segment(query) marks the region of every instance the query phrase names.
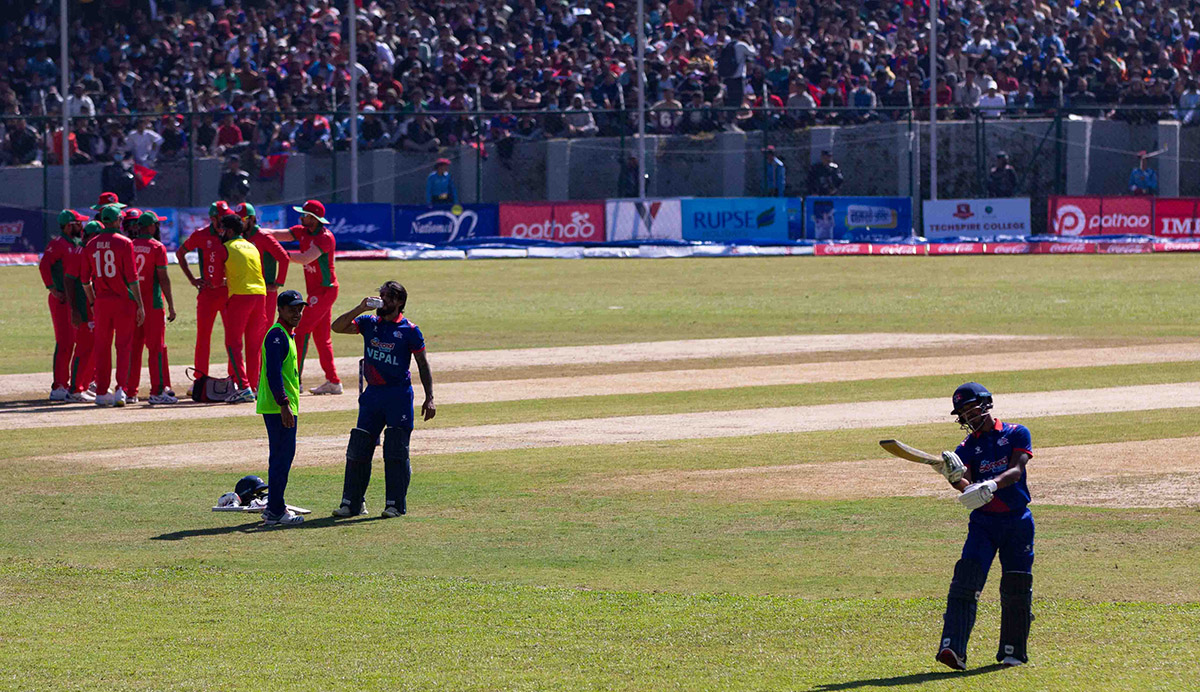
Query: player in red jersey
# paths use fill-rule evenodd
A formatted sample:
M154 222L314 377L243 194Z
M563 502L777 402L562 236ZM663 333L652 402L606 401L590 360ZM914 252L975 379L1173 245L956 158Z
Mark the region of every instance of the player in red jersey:
M226 252L219 227L220 218L232 213L225 201L216 201L209 208L210 225L193 232L176 252L176 257L182 270L191 284L198 289L197 306L197 330L194 360L194 368L201 374L209 374L210 354L212 331L217 315L221 314L223 326L225 320L224 311L228 297L225 276ZM197 251L200 261L201 277L194 276L186 260L186 253L193 250Z
M300 244L300 252L290 254L290 261L304 265L306 285L308 293L308 306L295 332L301 376L309 341L314 341L327 382L309 390L313 394L342 394L343 388L335 366L331 336L332 308L339 292L334 263L336 244L333 234L325 227L329 222L324 218L325 208L321 201L309 200L303 206L292 208L301 213L300 224L274 234L277 239L284 242L295 240Z
M84 271L84 251L87 241L103 229L97 221L91 221L83 225L83 233L80 244L71 249L64 262L65 282L67 302L71 309L71 319L75 332L75 346L70 365L69 395L68 402L93 402L95 397L89 387L93 380L94 372L93 346L95 325L93 311L94 295L91 285L83 281Z
M259 228L255 208L247 202L236 206L236 212L245 221L243 236L255 245L260 254L260 262L267 292L261 317L251 325L251 342L257 344L261 344L269 327L274 323L277 292L284 286L289 265L289 257L287 252L273 235L274 229ZM246 357L247 374L251 387L257 387L261 364L261 348L247 350Z
M143 212L139 208L127 207L122 210L120 232L124 235L132 239L138 236L138 232L137 223Z
M165 326L176 319L170 280L167 270L167 251L159 239L160 219L153 211L144 211L136 221L137 236L133 240L134 264L138 276L142 300L146 317L144 323L134 330L129 378L124 387L128 402L136 403L140 380L143 349L149 349L150 396L148 400L151 405L179 403L171 388L168 356L165 340Z
M83 224L88 218L70 209L64 209L59 214L58 221L62 234L49 242L39 264L39 270L44 284L49 292L48 301L55 338L55 348L53 362L53 380L49 400L54 401L67 401L69 397L70 367L75 347L75 329L71 317L71 305L68 301L66 284L67 280L66 267L71 251L80 244Z
M96 369L97 394L95 403L100 406L125 406L126 398L121 385L128 380L133 333L136 326L142 325L145 317L134 261L132 241L116 232L120 223L121 211L111 206L101 210L102 231L90 238L84 248L81 280L92 283L95 296L95 339L94 354ZM108 390L112 377L112 350L114 337L116 342L116 389L111 394Z

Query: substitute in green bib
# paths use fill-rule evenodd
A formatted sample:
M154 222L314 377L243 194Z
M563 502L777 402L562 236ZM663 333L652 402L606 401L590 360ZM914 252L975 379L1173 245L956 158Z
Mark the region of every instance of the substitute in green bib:
M268 505L262 516L265 524L289 526L302 523L303 517L288 510L284 497L289 472L295 456L298 423L299 377L294 331L300 322L306 303L303 297L295 290L281 292L277 299L277 321L268 331L262 345L262 369L260 375L256 411L263 416L269 442Z

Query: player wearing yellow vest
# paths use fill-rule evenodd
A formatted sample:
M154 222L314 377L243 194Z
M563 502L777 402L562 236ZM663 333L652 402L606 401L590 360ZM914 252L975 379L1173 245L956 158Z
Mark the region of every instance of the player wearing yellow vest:
M287 509L284 496L291 465L295 455L298 424L299 384L297 352L293 333L301 318L306 302L298 292L289 290L281 293L277 298L278 320L268 331L261 348L262 364L256 409L263 417L269 440L268 505L263 514L264 523L268 525L293 525L302 523L303 518Z
M261 344L252 342L255 332L254 326L263 309L266 291L258 249L243 237L243 219L233 214L223 217L219 223L227 254L225 269L228 298L225 310L225 343L236 390L227 400L230 404L255 401L255 394L251 387L252 382L257 383L259 359L247 357L249 353L258 349ZM252 370L247 368L247 363L254 366Z

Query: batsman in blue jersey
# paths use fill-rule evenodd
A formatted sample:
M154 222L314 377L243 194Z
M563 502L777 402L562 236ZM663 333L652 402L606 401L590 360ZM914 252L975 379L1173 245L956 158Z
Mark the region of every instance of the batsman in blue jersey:
M406 497L411 478L409 443L414 424L413 393L409 360L415 360L426 396L420 411L427 422L435 416L432 378L421 330L402 315L407 303L407 291L399 282L389 281L379 288L379 297L366 297L358 305L332 322L332 331L343 334L360 334L365 342L361 374L367 385L359 398L359 413L356 426L351 432L346 454L346 467L341 505L332 513L336 517L350 517L367 514L364 498L370 478L373 456L382 432L386 504L382 517L396 517L406 514ZM375 314L363 314L373 309Z
M952 669L965 670L968 640L976 618L977 602L995 556L999 553L1002 572L1000 583L1001 617L1000 640L996 661L1012 667L1028 662L1027 641L1032 620L1032 568L1034 556L1034 522L1028 506L1031 498L1026 482L1026 466L1032 455L1031 433L1022 425L1001 422L992 417L993 398L989 391L979 383L969 382L954 391L952 414L969 434L954 452L942 452L943 461L937 468L960 493L959 501L970 510L968 535L950 585L937 660Z

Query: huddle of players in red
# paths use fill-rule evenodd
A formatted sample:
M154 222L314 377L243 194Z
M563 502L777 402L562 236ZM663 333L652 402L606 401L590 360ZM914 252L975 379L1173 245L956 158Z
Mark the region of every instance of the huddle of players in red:
M103 193L94 207L95 220L66 208L57 217L63 235L50 241L39 265L48 300L56 342L51 401L92 401L101 406L121 406L138 401L143 351L149 350L150 404L174 404L178 399L171 387L164 326L176 318L165 247L159 240L159 218L152 212L124 207L114 193ZM217 315L222 317L230 373L237 389L230 402L253 401L259 374L261 340L272 321L275 296L284 283L290 262L304 265L309 306L296 333L300 371L312 336L327 382L310 390L315 394L343 393L333 360L330 323L338 289L334 263L335 242L320 202L310 201L295 210L301 213L301 223L288 229L260 229L252 204L240 204L235 211L221 200L209 206L210 224L193 232L175 254L182 270L197 292L196 372L208 375L212 331ZM194 276L185 257L190 250L198 253L201 276ZM288 254L280 242L297 241L301 251ZM116 348L115 380L113 374L113 344ZM222 220L230 216L241 219L237 224ZM253 257L230 257L248 251Z

